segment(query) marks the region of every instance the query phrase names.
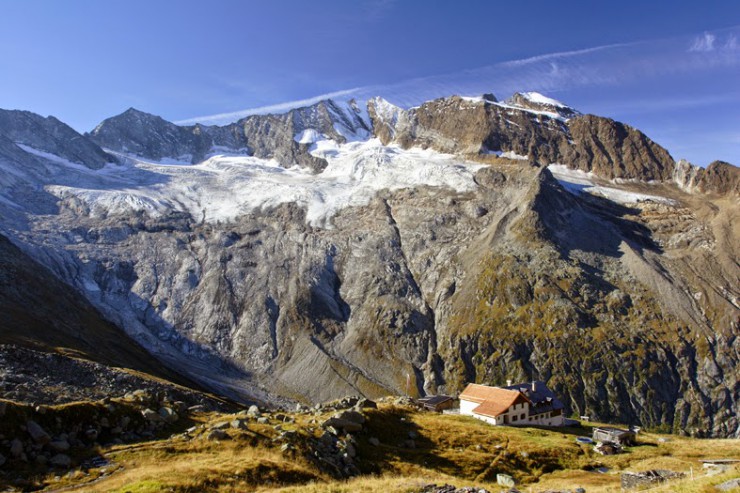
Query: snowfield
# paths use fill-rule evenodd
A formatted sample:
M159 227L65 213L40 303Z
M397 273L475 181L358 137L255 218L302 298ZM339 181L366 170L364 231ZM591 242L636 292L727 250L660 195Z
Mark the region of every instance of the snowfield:
M344 207L367 205L379 190L393 190L420 186L447 187L463 193L476 187L472 175L482 166L430 150L414 149L404 150L395 146L383 146L377 138L340 144L332 140L321 140L321 133L305 130L295 140L312 144L311 153L327 160L329 166L317 175L301 167L283 168L275 161L240 155L216 155L197 165L155 163L128 156L125 165L109 166L98 172L76 165L77 177L70 176L70 163L62 163L56 156L52 161L67 169L47 180L46 191L61 199L74 198L88 206L91 215L96 216L142 211L154 217L177 211L189 212L195 219L209 222L230 221L243 214L293 201L307 210L307 222L317 227L331 227L331 218Z
M582 193L587 193L605 198L611 201L622 204L632 204L642 202L649 201L671 205L677 205L675 201L664 197L628 191L616 188L598 184L597 182L602 180L592 173L588 173L581 170L573 170L564 165L558 164L549 164L548 169L556 180L568 191L576 195ZM613 182L617 185L617 179Z

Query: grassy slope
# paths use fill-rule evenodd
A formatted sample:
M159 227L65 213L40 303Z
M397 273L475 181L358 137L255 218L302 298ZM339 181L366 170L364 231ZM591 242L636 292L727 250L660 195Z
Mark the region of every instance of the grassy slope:
M206 491L355 492L418 491L425 483L475 485L497 491L496 473L512 474L528 492L581 486L592 492L620 490L619 471L664 468L688 473L692 466L696 480L673 484L670 488L688 492L709 491L709 485L740 475L740 468L721 476L705 477L698 459L722 457L740 458L740 440L701 440L670 436L665 444L658 442L659 434L640 434L640 444L620 456L603 457L574 441L577 435L589 435L592 423L584 427L555 429L493 427L471 418L418 412L408 408L382 405L379 410L369 411L367 430L357 435L360 477L346 481L332 479L305 458L305 443L310 436L317 436L322 432L313 420L324 418L308 414L296 414L296 424L281 424L284 430L297 430L299 438L296 452L280 452L281 442L272 440L279 433L269 424L249 423L249 430L227 430L233 439L215 443L197 437L206 431L197 430L195 439L165 438L135 445L122 445L102 450L119 469L110 476L74 491L152 492L157 491ZM78 473L57 480L53 473L42 480L51 487L83 483L101 474L95 469L88 478ZM215 414L198 417L202 424L218 422L233 417ZM401 445L411 432L417 433L416 448L407 448ZM376 448L367 441L371 437L378 437L382 444ZM611 471L605 474L590 471L602 465Z

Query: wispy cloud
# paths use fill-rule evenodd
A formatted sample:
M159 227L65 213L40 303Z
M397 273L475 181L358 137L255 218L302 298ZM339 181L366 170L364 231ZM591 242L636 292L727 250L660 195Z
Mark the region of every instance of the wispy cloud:
M715 47L716 36L710 33L704 33L704 34L694 39L689 49L690 52L706 52L713 51Z
M360 88L350 89L337 91L316 96L304 99L269 105L248 109L238 111L205 116L176 121L178 125L188 125L197 123L208 124L220 124L226 122L232 122L250 115L262 114L279 113L287 111L294 108L311 105L327 99L340 98L347 98L358 92Z
M304 99L228 113L184 120L179 123L227 123L251 114L286 111L293 108L312 104L327 98L344 99L356 98L360 100L380 96L402 107L415 106L424 101L453 94L474 95L490 92L505 97L517 91L535 91L555 93L581 88L614 86L640 82L648 78L675 76L685 73L694 74L723 67L740 66L740 48L736 39L740 34L740 25L733 28L691 36L598 46L577 50L544 54L517 60L507 61L454 73L416 78L393 84L360 87L323 94ZM385 1L379 0L378 5L384 5Z

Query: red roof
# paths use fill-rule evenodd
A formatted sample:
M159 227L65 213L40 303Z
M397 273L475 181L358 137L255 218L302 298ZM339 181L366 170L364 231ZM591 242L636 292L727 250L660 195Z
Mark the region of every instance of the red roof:
M526 397L518 391L476 384L469 384L466 388L460 395L459 399L474 402L481 404L473 409L473 413L491 417L496 417L508 411L511 406L518 402L527 402Z

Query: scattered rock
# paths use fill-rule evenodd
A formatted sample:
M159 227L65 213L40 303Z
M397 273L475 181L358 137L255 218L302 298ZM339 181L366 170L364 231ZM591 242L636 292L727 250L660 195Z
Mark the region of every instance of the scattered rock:
M368 441L371 445L376 446L376 447L380 445L380 441L379 439L375 437L372 437L368 439Z
M269 419L266 417L259 417L257 420L258 423L263 424L267 424L269 423Z
M361 425L365 423L366 419L364 415L357 411L344 411L341 413L334 416L340 419L350 421Z
M49 447L55 451L58 452L64 452L70 449L70 445L67 440L57 440L49 443Z
M182 401L176 401L171 404L172 405L176 412L180 414L186 414L188 410L188 404Z
M250 406L246 414L250 417L260 417L261 415L259 408L255 405L251 405L253 406Z
M142 411L142 415L146 420L150 422L155 423L163 421L161 416L156 412L152 410L147 408Z
M340 429L345 431L347 433L351 433L362 430L362 425L353 421L347 419L337 418L329 418L320 425L326 429L332 428L338 430Z
M51 438L42 427L35 422L29 419L26 424L27 431L33 440L37 443L42 445L50 442Z
M377 404L373 401L366 398L361 398L355 406L355 408L362 409L377 409Z
M50 465L57 467L68 468L71 466L72 460L68 455L60 453L52 457L50 461Z
M716 489L720 491L731 491L735 489L740 488L740 478L735 478L730 480L729 480L715 486Z
M682 473L666 470L658 469L635 473L627 472L621 474L621 485L623 489L632 489L649 487L670 480L683 478L685 475Z
M85 431L85 437L90 441L94 441L98 439L99 434L98 430L94 429L95 428L91 428Z
M10 450L11 456L12 456L16 458L20 458L23 453L24 449L23 444L20 440L16 438L11 443Z
M235 419L230 422L230 424L231 428L244 430L248 429L247 423L246 420L240 419Z
M491 493L487 490L482 488L472 487L466 487L456 488L455 486L446 484L441 486L434 484L430 484L423 487L418 493Z
M220 429L212 429L208 434L206 438L211 441L219 441L226 440L230 439L229 435L224 431Z
M178 414L170 407L163 407L159 409L159 414L162 419L167 423L175 423L179 418Z

